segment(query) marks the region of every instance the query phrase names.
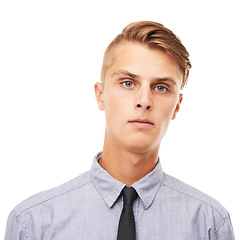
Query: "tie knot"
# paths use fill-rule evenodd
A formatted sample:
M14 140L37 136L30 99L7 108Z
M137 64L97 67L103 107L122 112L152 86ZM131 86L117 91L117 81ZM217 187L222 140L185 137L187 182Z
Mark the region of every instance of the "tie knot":
M126 185L122 191L123 198L124 202L124 206L132 206L134 201L137 197L138 195L136 191L133 187L128 187Z

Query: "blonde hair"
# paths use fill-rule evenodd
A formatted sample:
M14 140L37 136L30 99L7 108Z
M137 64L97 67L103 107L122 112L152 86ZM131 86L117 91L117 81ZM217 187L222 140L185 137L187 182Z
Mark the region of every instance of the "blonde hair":
M131 23L124 28L121 34L118 35L109 45L106 50L104 55L102 68L101 75L101 81L104 83L105 74L108 67L110 67L114 60L116 49L122 44L127 41L137 42L145 44L149 47L153 49L158 49L164 51L175 59L183 73L183 79L181 85L181 90L186 86L189 74L189 71L191 67L191 63L189 59L189 54L179 38L170 30L161 24L156 22L146 21L140 21L138 22Z

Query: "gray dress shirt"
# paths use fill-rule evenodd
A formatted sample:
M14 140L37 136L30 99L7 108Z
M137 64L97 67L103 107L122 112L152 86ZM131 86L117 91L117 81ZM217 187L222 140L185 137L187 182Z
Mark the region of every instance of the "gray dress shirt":
M68 182L56 188L34 195L17 206L10 214L8 221L5 240L116 240L119 220L123 205L121 191L125 185L115 179L99 165L97 161L100 153L95 157L91 170ZM234 236L229 214L219 203L210 197L172 177L164 173L159 162L153 171L137 182L132 185L138 193L138 197L133 204L133 208L135 219L137 240L233 240Z

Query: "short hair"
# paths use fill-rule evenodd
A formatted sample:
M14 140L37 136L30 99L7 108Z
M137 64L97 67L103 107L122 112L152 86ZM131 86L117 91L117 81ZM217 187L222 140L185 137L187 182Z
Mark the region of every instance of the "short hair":
M110 43L105 52L103 60L101 75L101 80L104 84L104 80L106 71L111 65L114 61L114 58L116 50L120 45L128 41L142 43L149 47L153 49L158 49L163 51L170 55L179 65L180 69L183 74L183 78L181 84L181 90L186 86L189 74L189 71L191 67L191 63L189 59L189 54L179 38L170 30L159 23L150 21L139 21L131 23L125 27L121 33Z

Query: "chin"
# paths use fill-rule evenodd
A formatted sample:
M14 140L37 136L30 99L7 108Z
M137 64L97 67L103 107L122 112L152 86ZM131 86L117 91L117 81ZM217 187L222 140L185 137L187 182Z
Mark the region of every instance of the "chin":
M137 140L137 141L131 143L127 142L125 142L125 145L124 143L126 150L127 148L129 152L132 152L142 154L148 153L152 151L154 151L159 148L159 144L153 143L148 143L144 142L146 143L141 142L141 140Z

